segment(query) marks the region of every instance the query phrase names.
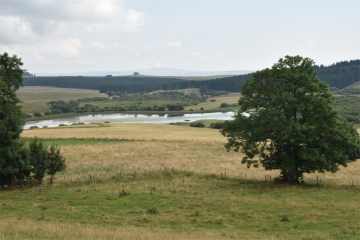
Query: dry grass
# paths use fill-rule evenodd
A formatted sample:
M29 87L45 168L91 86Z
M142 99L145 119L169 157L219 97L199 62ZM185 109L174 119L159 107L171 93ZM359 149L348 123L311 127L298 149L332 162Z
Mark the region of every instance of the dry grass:
M64 138L68 139L77 138L90 139L94 138L113 139L127 139L136 140L122 143L91 145L63 146L62 150L69 166L68 171L59 175L61 179L65 176L76 181L87 178L89 174L104 178L115 175L120 172L131 172L136 171L140 173L153 170L168 169L184 170L199 173L219 175L226 172L228 176L260 180L270 179L278 176L279 171L266 171L262 168L248 168L240 162L242 156L240 153L228 152L224 149L225 138L217 130L206 128L193 128L173 125L153 124L92 124L87 127L85 125L44 129L26 130L22 133L22 137L27 138L35 137L44 138ZM317 177L324 184L346 185L350 182L360 183L360 161L349 164L346 168L341 167L337 173L314 173L305 175L305 181L315 184Z
M76 224L63 223L59 222L33 221L26 219L7 218L0 220L0 239L8 240L13 239L95 239L195 239L228 239L221 236L220 232L212 231L204 231L191 234L187 233L175 232L170 230L157 228L152 229L127 226L121 228L112 226L108 227L101 227L78 223ZM252 235L242 239L253 239L259 237L256 233Z
M26 130L22 133L22 137L32 137L36 136L40 138L110 138L108 139L116 138L140 140L170 140L183 141L200 140L209 142L216 141L225 143L226 139L222 137L218 130L203 128L188 128L174 125L156 124L133 124L121 123L119 124L93 125L78 128L78 126L31 130ZM103 126L110 126L108 127L101 127Z

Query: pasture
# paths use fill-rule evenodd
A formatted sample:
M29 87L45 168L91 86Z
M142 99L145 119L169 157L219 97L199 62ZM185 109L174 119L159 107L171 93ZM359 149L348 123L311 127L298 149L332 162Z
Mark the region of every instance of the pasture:
M107 95L96 90L79 89L67 88L47 87L39 86L28 86L24 87L21 87L16 93L22 104L24 113L32 114L35 112L43 113L50 110L46 103L55 100L62 100L67 101L72 100L76 100L80 98L105 97L107 97Z
M356 239L360 237L360 206L358 202L360 194L360 161L352 163L335 174L329 173L307 174L304 179L305 183L296 186L274 183L273 179L278 175L278 171L266 171L261 168L248 168L240 163L241 153L227 152L222 145L227 141L217 130L206 128L191 128L186 126L151 124L95 124L43 129L25 130L22 134L23 139L38 137L44 139L46 144L59 144L68 166L66 171L57 175L54 185L47 184L32 188L7 189L0 192L0 239L201 239Z

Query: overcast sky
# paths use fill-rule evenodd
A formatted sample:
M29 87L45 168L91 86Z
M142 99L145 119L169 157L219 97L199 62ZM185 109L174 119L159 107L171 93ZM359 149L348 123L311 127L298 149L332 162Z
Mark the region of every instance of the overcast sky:
M340 61L360 58L360 1L290 0L285 1L263 0L246 1L208 0L84 0L0 0L0 53L6 52L20 56L29 72L36 73L44 72L49 73L99 71L117 71L164 67L194 70L219 71L232 70L258 70L268 67L286 55L299 55L312 58L318 64L328 65Z

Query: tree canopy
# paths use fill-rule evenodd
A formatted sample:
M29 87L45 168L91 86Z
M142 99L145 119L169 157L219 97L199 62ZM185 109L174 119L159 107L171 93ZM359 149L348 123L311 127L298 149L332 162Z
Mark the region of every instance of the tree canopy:
M334 172L338 170L339 165L346 166L350 162L359 158L359 133L345 120L340 118L331 105L334 98L328 89L328 85L320 81L314 67L314 63L311 59L298 56L287 56L282 58L270 68L259 71L253 74L253 79L246 82L241 89L242 96L239 101L240 109L234 120L227 122L220 132L229 139L225 147L229 150L234 150L243 153L242 163L256 167L261 164L267 170L281 169L280 179L290 182L298 182L304 173L309 173L317 171L322 172L327 171Z
M16 91L22 86L22 75L23 71L20 67L24 64L16 55L10 56L6 53L0 55L0 186L5 185L21 184L30 183L35 179L40 184L47 171L52 180L55 173L65 169L65 161L58 148L54 146L50 150L36 139L27 146L23 141L20 141L20 136L25 120L24 114L18 104L19 100L16 95Z

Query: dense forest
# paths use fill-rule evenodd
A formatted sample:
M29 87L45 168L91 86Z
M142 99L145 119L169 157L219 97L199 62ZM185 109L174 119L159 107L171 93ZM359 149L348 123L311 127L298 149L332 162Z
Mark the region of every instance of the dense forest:
M360 60L352 60L348 61L344 61L333 64L329 66L322 66L324 65L316 66L315 64L315 68L318 73L319 78L324 82L328 83L331 87L335 87L341 89L352 84L353 83L360 80Z
M132 76L110 77L24 77L24 86L50 86L68 88L77 88L98 90L103 93L110 91L125 93L144 93L159 90L174 90L190 88L205 88L210 91L221 91L238 92L245 81L252 78L252 74L247 74L243 75L240 75L209 80L186 80L169 77L156 77L146 76L136 77ZM339 89L343 88L359 80L360 72L360 60L353 60L349 61L343 61L327 66L320 65L320 66L315 65L315 69L317 70L320 79L324 82L328 83L331 87L335 87Z

